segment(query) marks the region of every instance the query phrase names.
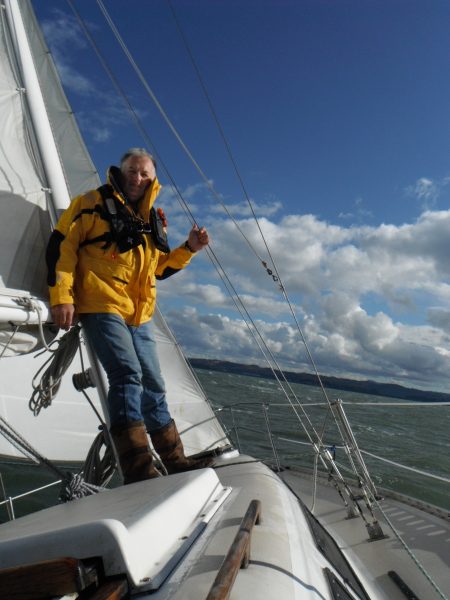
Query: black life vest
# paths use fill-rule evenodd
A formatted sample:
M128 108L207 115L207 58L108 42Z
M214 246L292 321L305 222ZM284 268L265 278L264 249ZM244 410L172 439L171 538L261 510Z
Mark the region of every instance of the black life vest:
M145 222L131 213L124 204L119 201L114 195L112 185L106 184L99 187L97 191L101 194L103 205L96 207L96 212L109 223L110 230L101 235L81 243L79 247L99 242L105 242L103 249L108 248L112 243L116 243L119 253L125 252L140 245L145 246L145 235L149 235L157 249L165 253L171 252L161 216L153 207L150 209L149 222Z

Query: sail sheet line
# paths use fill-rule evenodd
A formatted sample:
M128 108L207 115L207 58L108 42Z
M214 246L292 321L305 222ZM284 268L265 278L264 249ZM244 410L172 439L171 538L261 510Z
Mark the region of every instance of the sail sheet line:
M62 484L60 495L61 502L65 502L103 491L104 488L90 483L86 481L81 473L64 472L51 461L44 456L16 431L7 420L0 416L0 432L5 438L28 458L37 464L43 465L55 474L61 480Z

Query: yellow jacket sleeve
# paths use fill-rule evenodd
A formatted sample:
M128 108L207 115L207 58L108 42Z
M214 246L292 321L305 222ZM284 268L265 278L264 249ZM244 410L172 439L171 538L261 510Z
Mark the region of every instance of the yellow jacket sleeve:
M187 266L190 262L194 254L187 249L183 245L173 250L167 254L160 253L158 263L155 274L158 280L163 280L176 273Z

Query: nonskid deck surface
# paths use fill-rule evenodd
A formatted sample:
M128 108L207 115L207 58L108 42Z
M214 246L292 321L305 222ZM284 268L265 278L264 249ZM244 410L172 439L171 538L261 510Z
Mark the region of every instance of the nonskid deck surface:
M253 527L251 534L250 561L248 568L239 570L231 589L230 600L243 600L251 597L272 600L331 598L326 572L333 568L320 551L310 531L310 525L293 490L308 508L311 503L311 476L289 471L281 473L282 480L263 464L250 457L240 456L228 460L218 459L215 468L127 486L116 491L57 507L55 514L61 518L55 529L64 528L68 533L79 525L87 527L75 539L75 549L89 533L88 553L71 554L71 541L65 546L66 534L55 532L50 548L55 540L61 545L58 556L95 557L101 545L91 531L90 521L105 534L105 520L116 519L118 524L106 531L118 530L117 538L122 541L123 558L119 561L108 549L110 575L126 577L121 565L126 565L128 584L143 559L141 570L135 580L149 581L161 572L161 563L168 555L164 552L147 567L145 562L163 543L175 549L175 559L170 559L165 574L155 589L137 585L138 598L150 600L197 600L207 597L224 560L238 534L242 520L253 500L257 500L261 507L261 522ZM335 489L319 481L314 514L330 531L366 590L368 596L358 596L352 586L350 597L368 597L372 600L404 600L405 596L387 574L394 570L421 600L446 597L437 595L380 517L387 539L369 542L367 531L361 518L346 520L346 512ZM394 500L382 500L383 509L442 590L450 590L449 561L450 530L446 521ZM20 519L3 529L3 539L19 539L17 553L21 553L27 545L19 540L32 534L31 542L48 532L42 517L46 514L55 528L53 510L39 516ZM186 514L186 502L193 500L192 494L198 499L200 515L192 505L193 524L199 519L206 524L186 551L180 551L179 545L192 529L192 525L182 523L172 542L168 538L174 516ZM219 505L205 521L205 510L212 502ZM137 541L138 550L126 550L130 536ZM170 506L166 509L160 501L167 496ZM345 573L338 568L340 580L346 579ZM26 552L33 552L36 545L31 543ZM221 499L221 490L231 491ZM45 559L40 549L38 558ZM34 562L31 554L26 562ZM205 497L200 501L200 490Z
M450 585L450 518L444 511L430 511L420 508L418 504L412 505L403 501L385 496L379 503L382 510L375 509L375 516L387 538L369 542L369 535L361 517L348 519L346 510L341 499L333 486L323 479L317 480L315 503L313 513L316 518L328 528L345 554L358 562L363 570L373 578L385 591L387 599L394 600L398 598L404 600L405 596L393 582L388 573L394 570L420 600L430 600L449 597ZM313 501L313 481L311 475L289 470L279 475L310 509ZM408 555L402 544L389 526L382 512L390 522L443 595L436 591L416 565L413 558Z
M272 471L255 459L241 455L236 459L217 464L216 472L223 486L231 486L232 492L213 520L181 564L177 567L159 590L145 596L146 600L197 600L207 597L225 557L232 545L239 528L243 516L252 500L258 500L261 504L261 522L252 529L249 568L239 570L231 589L230 600L246 600L250 598L263 598L267 600L321 599L327 600L331 597L323 570L327 565L326 559L318 552L296 498Z
M244 517L255 500L261 508L261 521L253 527L251 532L250 561L247 569L236 569L236 580L230 584L230 600L241 600L253 597L268 600L331 599L327 574L332 568L318 549L298 500L287 487L269 468L252 458L242 456L227 460L218 460L215 468L130 485L25 517L2 528L3 568L13 567L28 563L60 557L72 557L79 560L102 560L107 578L126 580L138 597L153 600L197 600L207 598L226 556L236 540ZM205 523L186 551L180 551L179 546L192 529L185 516L187 507L201 491L204 498L191 508L193 525L199 519ZM175 550L171 557L159 548L162 544ZM209 510L208 506L219 500L218 508ZM184 520L175 531L173 521ZM221 490L231 490L224 499ZM204 513L210 511L212 516L209 520ZM160 570L165 560L167 570Z

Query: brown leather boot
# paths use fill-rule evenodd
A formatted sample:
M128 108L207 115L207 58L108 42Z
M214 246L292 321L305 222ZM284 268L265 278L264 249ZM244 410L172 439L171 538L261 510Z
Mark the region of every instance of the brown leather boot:
M169 474L209 467L213 461L212 457L208 457L197 459L185 457L183 445L173 419L169 424L158 430L150 434L153 445L160 457Z
M119 426L113 426L110 431L114 445L116 449L120 464L124 480L124 485L160 476L160 474L153 465L153 458L150 447L145 426L143 421L132 421Z

